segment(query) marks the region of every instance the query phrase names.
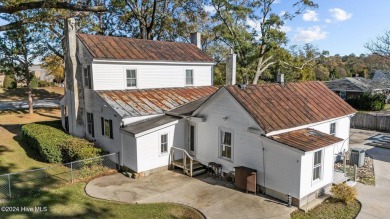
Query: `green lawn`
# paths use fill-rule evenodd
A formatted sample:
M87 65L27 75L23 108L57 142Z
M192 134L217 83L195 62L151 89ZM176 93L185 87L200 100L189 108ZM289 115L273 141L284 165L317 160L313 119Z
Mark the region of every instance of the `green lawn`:
M34 192L33 195L16 198L9 200L0 200L0 207L19 207L19 212L0 213L0 218L104 218L204 218L196 210L179 205L166 203L150 204L126 204L94 199L86 195L84 191L86 182L79 182L74 184L63 184L60 186L54 184L55 188L45 190L38 192ZM19 138L21 123L28 123L42 121L49 121L59 119L60 113L58 109L38 109L34 115L30 115L24 110L0 114L0 174L26 170L49 166L50 164L38 161L39 156L25 144ZM47 208L46 212L22 212L21 207L31 208L40 207L43 209Z
M361 207L360 203L356 200L348 205L345 204L333 198L329 198L323 202L323 203L306 213L299 210L292 213L291 216L292 219L352 219L357 216L359 212Z
M41 194L36 196L37 197L20 198L12 200L0 206L23 206L31 208L40 207L43 209L47 208L47 212L15 212L4 214L10 218L93 218L126 218L130 219L143 218L202 218L201 214L192 209L177 205L165 203L155 204L126 204L93 199L86 195L84 191L85 183L76 183L60 188L41 192Z

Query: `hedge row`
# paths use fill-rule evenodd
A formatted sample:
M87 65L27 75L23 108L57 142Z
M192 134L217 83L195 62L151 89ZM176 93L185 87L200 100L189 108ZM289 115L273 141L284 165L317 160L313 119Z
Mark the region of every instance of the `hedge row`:
M357 97L348 99L346 100L350 105L356 109L361 110L374 111L378 111L383 110L384 106L385 106L386 96L383 94L375 94L363 93Z
M22 137L32 148L36 149L45 161L52 163L64 163L87 158L99 156L102 150L95 148L93 144L83 139L77 138L69 135L59 129L46 124L41 124L33 123L22 126Z

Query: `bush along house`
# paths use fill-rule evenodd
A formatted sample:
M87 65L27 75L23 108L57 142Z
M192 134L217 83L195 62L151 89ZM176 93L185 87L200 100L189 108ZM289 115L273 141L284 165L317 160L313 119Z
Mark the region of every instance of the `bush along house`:
M191 35L192 44L79 34L73 34L70 30L66 43L76 45L74 50L69 49L66 60L73 60L73 65L66 75L66 93L61 100L62 118L62 125L70 134L95 141L98 146L110 152L120 152L120 165L138 173L148 173L174 166L183 168L185 173L191 176L204 172L203 167L212 162L220 164L222 174L232 172L235 167L242 166L256 170L257 188L267 194L285 201L290 193L294 205L300 206L328 190L334 179L333 165L336 157L348 150L350 118L357 112L320 82L307 82L283 83L282 76L279 83L259 85L235 85L235 54L229 54L227 58L227 85L218 89L213 86L213 69L214 61L200 49L200 34Z

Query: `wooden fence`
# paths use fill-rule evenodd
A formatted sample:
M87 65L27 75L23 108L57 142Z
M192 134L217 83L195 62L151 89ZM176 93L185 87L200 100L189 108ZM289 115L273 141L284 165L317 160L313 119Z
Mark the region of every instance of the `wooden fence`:
M380 114L357 113L351 120L351 128L364 129L369 130L373 130L386 132L390 132L390 115Z

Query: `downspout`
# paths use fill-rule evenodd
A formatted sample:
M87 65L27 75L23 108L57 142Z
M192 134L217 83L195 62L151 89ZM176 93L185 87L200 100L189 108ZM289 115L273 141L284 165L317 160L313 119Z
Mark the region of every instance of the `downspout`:
M263 142L261 138L262 136L265 137L264 133L263 135L262 133L259 138L260 141L262 145L263 162L263 188L264 186L263 193L265 196L266 192L266 186L265 181L266 183L265 176L266 178L265 167L265 150Z
M119 160L120 158L119 165L122 166L123 166L123 132L124 131L120 130L121 140L121 147L120 152L120 156ZM123 120L122 119L120 128L123 128L124 126Z

